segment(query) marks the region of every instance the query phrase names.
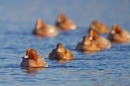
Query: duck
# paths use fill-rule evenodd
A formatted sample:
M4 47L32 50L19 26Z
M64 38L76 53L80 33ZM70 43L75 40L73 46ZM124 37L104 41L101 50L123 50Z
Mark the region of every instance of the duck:
M59 33L59 28L54 25L46 24L44 23L42 19L38 19L36 23L36 25L32 33L38 37L36 38L40 38L39 39L43 37L54 37L58 35Z
M21 58L23 58L21 63L20 66L23 67L48 67L48 64L46 60L41 56L37 54L37 51L31 48L28 48L26 52L26 55L23 57Z
M96 44L102 49L107 49L111 48L111 43L107 38L103 37L99 37L98 33L94 30L92 28L89 32L89 38L92 42Z
M49 55L49 59L53 59L57 60L62 59L66 60L73 59L73 54L69 49L65 49L63 45L60 43L58 43L56 48L52 50L52 51Z
M55 25L61 29L59 30L66 31L71 30L75 30L76 29L76 25L71 19L66 17L64 13L60 13L58 16L57 21L56 19Z
M95 30L98 34L109 34L110 32L110 30L107 25L99 22L100 21L94 20L90 26L89 31L91 29Z
M123 29L117 24L113 24L111 32L108 37L109 40L114 43L125 43L130 42L130 32L127 31Z
M76 50L83 51L91 51L89 52L96 51L100 51L100 47L95 44L92 42L91 42L87 36L83 36L83 38L82 42L79 42L76 47Z

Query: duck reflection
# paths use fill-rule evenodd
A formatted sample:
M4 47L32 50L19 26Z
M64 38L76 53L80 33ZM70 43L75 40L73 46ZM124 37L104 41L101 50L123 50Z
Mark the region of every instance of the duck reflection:
M74 59L60 59L56 61L60 64L62 64L68 62L70 62Z
M98 52L100 51L83 51L83 53L88 55L93 54Z
M30 74L37 74L37 73L42 71L46 68L42 67L25 67L27 68L23 68L25 73Z

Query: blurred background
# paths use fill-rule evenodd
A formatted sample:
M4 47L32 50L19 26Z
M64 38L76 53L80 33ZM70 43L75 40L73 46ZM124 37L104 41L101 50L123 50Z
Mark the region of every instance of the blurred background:
M98 20L109 25L110 26L114 23L116 23L120 25L124 28L128 28L130 26L128 26L130 22L129 20L130 18L130 11L129 9L130 5L130 1L128 0L108 0L110 1L104 0L81 0L83 1L75 0L60 0L62 1L56 0L55 1L49 0L40 0L36 1L36 0L27 1L25 0L21 1L13 0L13 2L11 1L0 1L0 25L8 26L3 22L6 22L6 24L13 22L17 23L16 24L15 26L17 26L19 22L21 23L22 27L28 29L33 28L33 25L35 25L35 21L39 18L43 19L44 22L48 24L53 24L57 17L60 12L66 13L65 14L66 16L70 18L76 23L78 27L85 27L87 28L93 20ZM23 24L24 23L26 24Z

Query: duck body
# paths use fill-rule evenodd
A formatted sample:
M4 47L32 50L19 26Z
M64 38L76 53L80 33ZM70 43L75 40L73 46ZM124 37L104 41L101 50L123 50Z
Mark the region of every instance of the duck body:
M98 33L99 34L109 34L110 32L110 31L107 25L99 22L100 21L95 20L95 22L94 20L90 26L90 29L88 30L92 29Z
M56 26L59 27L61 31L71 30L75 30L76 29L76 25L71 19L66 17L63 13L60 13L55 23Z
M73 55L71 51L67 49L65 49L61 43L58 43L57 46L57 48L52 50L53 51L49 54L49 58L52 59L57 59L55 60L64 59L73 59Z
M20 65L22 67L48 67L48 64L44 58L39 55L37 55L36 51L33 49L29 48L26 52L26 55L24 56ZM27 54L27 52L28 52L28 53Z
M93 43L90 45L85 45L81 43L79 43L76 48L76 50L83 51L100 51L100 48L96 45Z
M83 39L83 41L77 44L76 49L76 50L83 51L91 51L89 52L94 51L100 51L100 48L95 44L90 41L87 36L84 36Z
M46 24L46 26L41 19L39 19L36 24L36 26L32 33L36 35L38 38L47 37L54 37L58 35L59 33L59 28L57 26L53 25Z
M38 55L38 60L37 61L26 58L23 58L23 59L20 65L22 67L48 67L48 65L46 61L43 57L39 56Z
M114 23L113 28L111 32L108 37L108 38L111 42L118 43L126 43L130 42L130 32L127 31L122 29L119 25L115 24Z
M95 30L90 30L89 34L90 36L89 38L94 44L98 45L101 49L107 49L111 48L111 44L109 40L107 38L101 37L98 36L97 32L93 31Z
M95 43L102 49L107 49L111 48L111 44L109 40L108 39L103 37L99 37L99 39L92 42Z

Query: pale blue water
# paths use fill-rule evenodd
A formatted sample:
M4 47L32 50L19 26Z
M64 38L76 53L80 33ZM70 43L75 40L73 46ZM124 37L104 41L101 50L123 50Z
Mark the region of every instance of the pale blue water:
M87 55L81 52L77 52L75 49L77 43L81 41L83 36L87 35L87 30L92 21L96 19L103 23L105 23L111 28L114 23L118 24L123 28L130 31L130 0L29 0L24 0L20 1L16 0L4 0L0 2L0 64L0 86L130 86L130 44L112 44L112 48L110 49ZM77 30L68 32L63 32L58 36L54 38L44 38L39 40L34 36L31 33L35 25L37 19L39 18L43 19L44 22L48 24L53 24L57 17L60 12L63 12L76 23L78 27ZM44 69L21 69L19 65L22 59L21 57L25 55L25 51L30 47L36 49L38 53L44 57L49 63L49 67ZM62 42L65 47L73 51L74 56L74 60L66 63L60 64L55 61L51 61L48 59L48 55L51 51L51 50L55 48L57 43Z

